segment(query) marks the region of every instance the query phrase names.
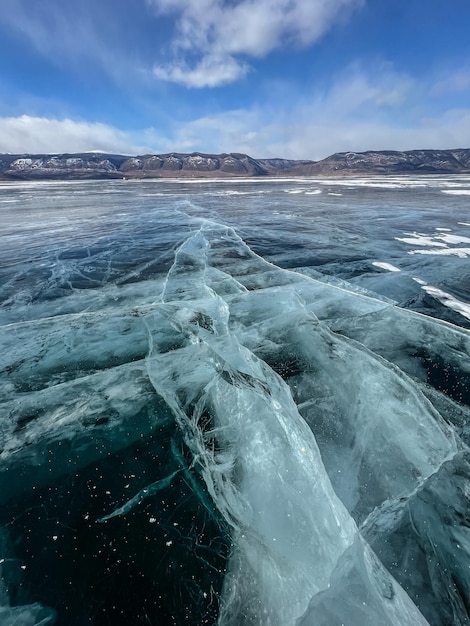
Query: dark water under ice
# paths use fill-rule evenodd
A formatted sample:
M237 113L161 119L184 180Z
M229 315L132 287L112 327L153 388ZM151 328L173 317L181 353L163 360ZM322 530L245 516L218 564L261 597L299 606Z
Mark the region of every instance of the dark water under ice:
M0 184L0 618L1 626L162 625L365 626L430 624L434 626L470 625L470 333L470 177L396 178L385 179L198 181L128 181Z

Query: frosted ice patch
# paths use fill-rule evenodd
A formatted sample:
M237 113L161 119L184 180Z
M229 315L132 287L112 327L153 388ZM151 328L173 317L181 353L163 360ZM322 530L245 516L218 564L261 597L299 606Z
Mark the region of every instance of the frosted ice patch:
M242 196L246 195L250 195L253 193L250 191L228 190L222 190L211 193L206 194L219 197Z
M466 258L470 256L470 248L447 248L443 249L438 249L440 250L432 249L433 250L418 249L409 251L408 254L415 255L413 254L426 255L454 256L461 258Z
M388 177L387 177L347 178L340 180L328 181L329 185L347 186L351 188L357 188L357 187L377 189L392 189L390 190L413 188L421 188L428 187L432 181L428 180L424 182L416 179L408 179L404 177Z
M466 318L470 320L470 304L461 301L456 298L450 294L443 291L437 288L430 286L423 286L422 289L428 294L435 298L445 306L457 312Z
M384 189L401 189L409 187L409 185L407 185L402 182L374 182L370 181L362 184L362 186L373 188Z
M383 262L374 261L372 264L373 266L392 272L400 272L401 270L395 266L389 263Z
M461 236L457 235L453 235L445 234L444 235L440 235L436 237L438 239L448 244L465 244L470 243L470 238L468 237Z
M408 244L426 247L432 249L417 249L409 251L409 254L426 254L450 256L456 256L462 258L466 258L470 253L470 248L459 247L451 248L449 246L464 244L470 244L470 237L460 235L448 234L450 229L436 228L437 234L428 235L423 233L403 233L410 237L397 237L394 239ZM434 249L439 247L439 250Z
M404 233L411 236L407 237L396 237L395 239L402 242L412 245L417 245L435 247L446 247L446 244L440 242L435 240L432 236L427 235L418 233Z

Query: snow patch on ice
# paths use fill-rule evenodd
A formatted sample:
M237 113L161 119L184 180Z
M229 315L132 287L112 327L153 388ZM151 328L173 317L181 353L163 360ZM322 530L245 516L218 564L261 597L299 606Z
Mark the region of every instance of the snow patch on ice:
M422 289L428 294L434 297L445 306L461 314L464 318L470 319L470 304L461 301L456 298L450 294L442 290L432 286L423 286Z
M465 196L470 195L470 190L466 189L458 189L460 190L454 189L441 189L441 192L445 194L454 195L460 195Z
M435 239L431 234L431 236L414 232L415 233L404 233L410 236L408 237L396 237L395 239L402 242L412 245L417 245L433 247L446 247L446 244L435 240Z
M400 272L401 270L395 266L389 263L383 262L376 261L372 262L373 267L374 266L391 272Z
M470 256L470 248L446 248L437 250L436 249L430 250L425 250L421 249L413 250L409 251L408 254L430 255L451 256L456 256L460 258L466 258Z

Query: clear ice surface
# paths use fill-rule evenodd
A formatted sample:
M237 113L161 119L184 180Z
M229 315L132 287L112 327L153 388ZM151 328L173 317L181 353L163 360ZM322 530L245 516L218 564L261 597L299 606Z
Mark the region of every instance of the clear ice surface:
M132 457L142 476L127 472L129 484L95 504L87 522L104 533L132 524L143 511L155 511L178 485L188 491L170 506L179 510L191 496L203 529L210 526L220 545L188 543L202 571L218 570L217 577L194 593L214 594L217 613L211 613L202 600L193 600L201 614L198 622L179 616L177 623L217 623L221 626L365 626L466 625L470 623L470 513L469 418L470 334L465 329L395 306L390 299L373 297L367 290L277 267L255 254L233 229L210 220L195 219L163 272L103 288L99 307L90 293L78 290L58 300L63 309L41 298L28 318L1 326L0 423L0 500L4 509L0 539L0 624L10 626L80 623L64 619L49 597L34 597L35 584L26 582L34 560L23 566L25 538L18 540L18 523L29 497L32 492L46 494L101 463L169 432L168 451L152 456L159 471L148 478L142 460ZM222 545L227 546L225 565L215 564ZM169 551L175 542L167 528L163 537ZM150 526L160 524L157 513L150 514ZM196 521L189 522L187 534L196 534Z

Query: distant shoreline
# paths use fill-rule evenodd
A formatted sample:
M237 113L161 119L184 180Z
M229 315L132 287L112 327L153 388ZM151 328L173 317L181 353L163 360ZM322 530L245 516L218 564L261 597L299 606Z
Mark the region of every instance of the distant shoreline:
M226 179L249 178L272 178L333 177L375 175L387 176L394 175L433 175L470 174L470 149L429 150L348 152L336 153L319 161L275 158L269 159L255 159L246 154L236 153L207 154L203 153L173 153L132 156L104 153L46 154L0 154L0 181L66 180L155 179L198 179L211 178Z

